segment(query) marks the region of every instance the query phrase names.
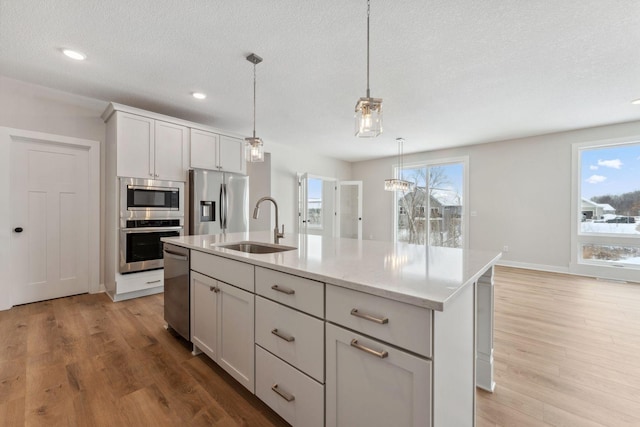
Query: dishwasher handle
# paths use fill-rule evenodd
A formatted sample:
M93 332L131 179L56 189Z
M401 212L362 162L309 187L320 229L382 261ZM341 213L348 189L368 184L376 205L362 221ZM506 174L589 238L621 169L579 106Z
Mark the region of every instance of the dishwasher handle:
M181 254L169 251L165 249L163 251L165 257L182 261L187 261L189 256Z

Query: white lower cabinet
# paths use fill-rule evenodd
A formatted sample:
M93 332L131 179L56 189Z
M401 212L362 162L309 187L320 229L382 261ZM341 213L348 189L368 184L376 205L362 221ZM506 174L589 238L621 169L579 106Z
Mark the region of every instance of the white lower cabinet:
M293 426L320 427L324 426L324 386L286 363L260 347L256 344L256 395L283 418ZM360 424L344 424L355 426Z
M194 351L200 350L206 354L246 388L253 392L255 388L254 361L254 295L248 292L191 270L191 340L194 345Z
M253 393L255 388L254 363L254 295L248 292L222 282L218 282L220 290L219 295L219 319L218 356L217 363L239 382Z
M420 358L374 339L368 338L337 326L326 323L326 426L364 426L371 427L404 426L425 427L431 425L431 405L432 361Z
M191 341L195 347L205 353L213 360L217 359L218 314L218 294L217 281L209 277L191 270L190 300L191 299L190 313L191 331Z

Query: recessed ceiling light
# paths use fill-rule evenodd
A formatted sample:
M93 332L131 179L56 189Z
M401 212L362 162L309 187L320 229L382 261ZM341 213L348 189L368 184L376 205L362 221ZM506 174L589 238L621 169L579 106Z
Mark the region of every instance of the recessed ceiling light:
M640 105L640 99L635 99L637 100L633 100L631 103L635 105Z
M194 98L199 99L201 100L206 98L206 94L198 92L193 92L192 95Z
M64 49L62 50L63 54L72 59L76 60L81 61L86 59L86 55L80 52L68 49Z

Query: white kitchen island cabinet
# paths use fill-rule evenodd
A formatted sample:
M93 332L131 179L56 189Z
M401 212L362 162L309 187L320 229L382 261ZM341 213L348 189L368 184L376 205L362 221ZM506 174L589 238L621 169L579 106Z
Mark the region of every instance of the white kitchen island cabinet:
M192 270L191 274L191 312L191 340L194 345L194 354L200 350L212 359L235 379L253 393L255 389L254 346L254 297L252 293Z
M212 277L218 274L235 281L255 300L255 333L256 395L294 426L351 426L462 427L475 425L475 388L493 388L492 354L493 266L501 255L497 253L302 235L287 235L281 243L298 249L270 254L243 253L220 246L241 241L271 242L269 231L208 236L186 236L162 240L191 249L192 269L194 261ZM239 320L233 322L246 330L246 324Z

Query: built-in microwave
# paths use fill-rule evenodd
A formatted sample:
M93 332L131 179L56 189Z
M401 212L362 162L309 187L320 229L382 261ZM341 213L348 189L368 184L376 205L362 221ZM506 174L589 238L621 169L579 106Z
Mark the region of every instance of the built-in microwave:
M120 178L120 218L179 218L184 217L184 182L154 180L134 178Z

